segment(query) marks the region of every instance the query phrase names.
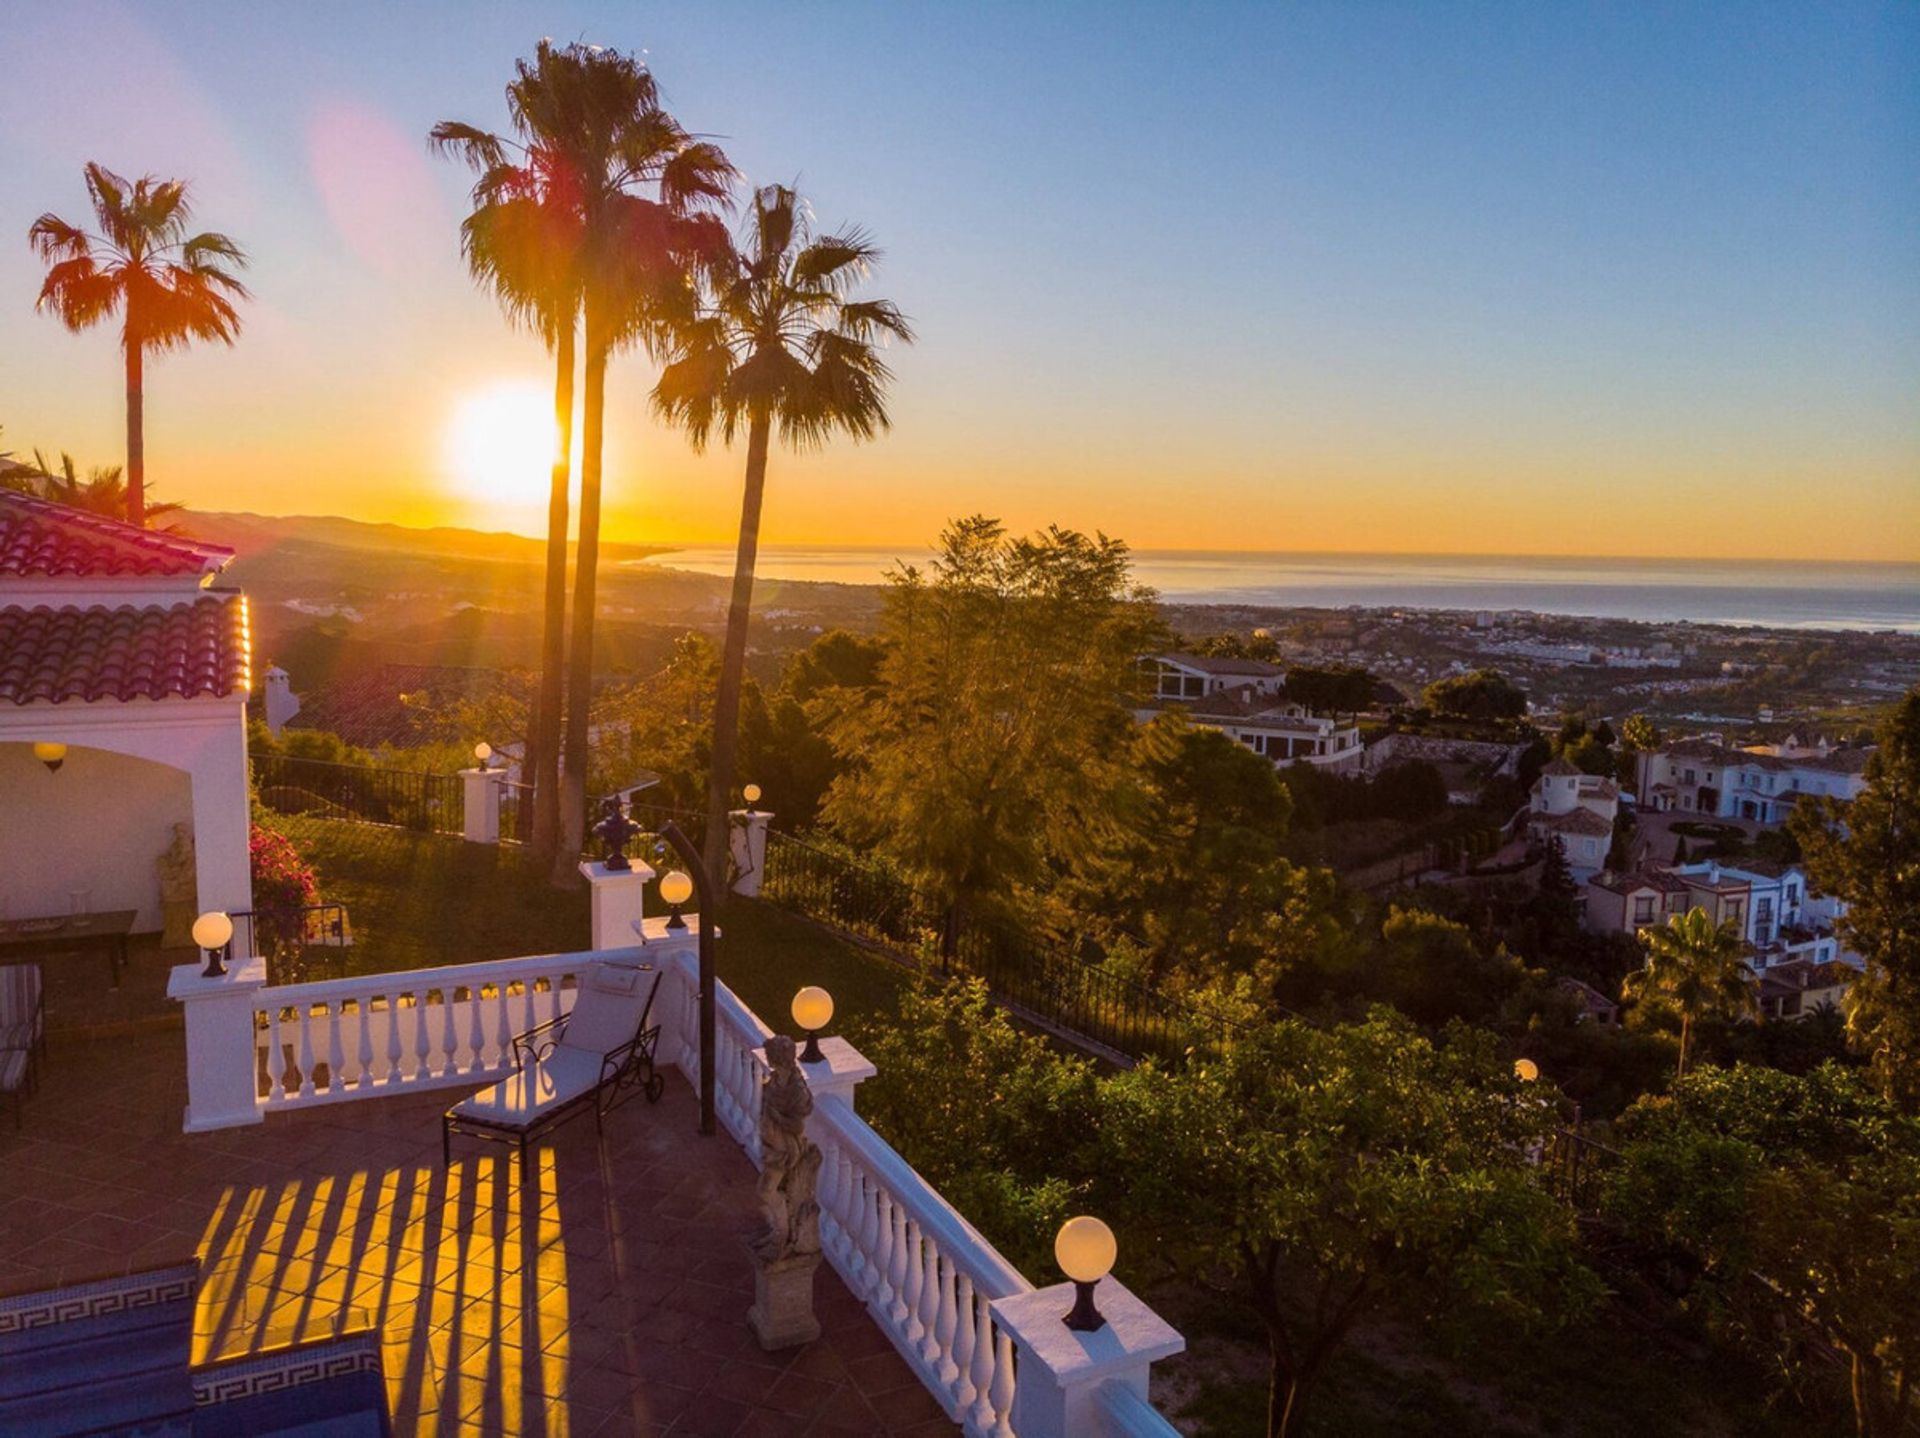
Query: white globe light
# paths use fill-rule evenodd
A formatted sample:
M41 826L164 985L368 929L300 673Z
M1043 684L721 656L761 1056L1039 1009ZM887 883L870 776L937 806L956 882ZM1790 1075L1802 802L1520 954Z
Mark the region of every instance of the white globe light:
M661 877L659 884L659 890L662 901L671 906L677 906L685 903L692 897L694 886L691 877L683 871L673 870Z
M489 743L482 741L474 745L473 754L476 759L483 767L490 761L493 751Z
M762 796L762 789L756 784L747 784L743 790L743 796L746 802L750 805L757 803Z
M817 986L806 986L797 992L791 1004L792 1017L802 1031L811 1033L823 1030L831 1021L834 1011L834 1002L827 990Z
M1536 1063L1529 1058L1519 1058L1514 1065L1514 1073L1521 1081L1530 1083L1538 1079L1540 1072Z
M231 939L233 932L232 919L223 911L210 911L199 916L192 925L191 936L197 946L205 950L212 950L224 947Z
M1117 1243L1111 1228L1098 1218L1084 1215L1069 1219L1058 1232L1055 1245L1055 1255L1061 1269L1070 1280L1083 1283L1096 1283L1110 1272L1117 1255Z

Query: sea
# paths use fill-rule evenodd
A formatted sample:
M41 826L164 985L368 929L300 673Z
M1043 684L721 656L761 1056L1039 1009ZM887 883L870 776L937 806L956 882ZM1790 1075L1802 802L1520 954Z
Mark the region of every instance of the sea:
M1170 551L1139 550L1133 556L1135 577L1171 602L1228 606L1395 607L1541 614L1817 630L1920 631L1920 564L1569 557ZM930 553L912 548L769 546L760 550L756 574L768 580L876 584L897 564L925 565ZM669 550L633 563L725 575L733 571L731 546Z

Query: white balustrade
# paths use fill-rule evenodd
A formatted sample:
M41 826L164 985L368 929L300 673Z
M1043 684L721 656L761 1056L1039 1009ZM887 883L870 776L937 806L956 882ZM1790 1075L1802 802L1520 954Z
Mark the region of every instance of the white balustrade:
M257 1105L269 1111L447 1086L475 1086L513 1071L515 1035L570 1011L579 974L599 959L654 960L671 976L674 944L656 954L652 947L574 952L261 988L253 992ZM662 1018L673 1011L678 985L668 978L657 1001Z

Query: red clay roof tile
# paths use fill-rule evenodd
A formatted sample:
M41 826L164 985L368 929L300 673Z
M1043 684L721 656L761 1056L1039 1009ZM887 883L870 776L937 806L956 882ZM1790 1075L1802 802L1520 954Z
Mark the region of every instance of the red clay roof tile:
M0 491L0 578L94 578L191 576L216 571L234 556L230 548L143 529L68 506L10 491Z
M246 603L238 593L223 593L172 606L0 607L0 703L27 704L78 701L221 697L247 692L251 683Z

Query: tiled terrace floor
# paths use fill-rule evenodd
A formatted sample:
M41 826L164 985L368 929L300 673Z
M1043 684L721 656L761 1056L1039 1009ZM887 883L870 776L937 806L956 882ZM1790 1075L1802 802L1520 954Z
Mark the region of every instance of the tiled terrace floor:
M191 1136L179 1131L185 1096L183 1037L178 1031L55 1046L21 1133L0 1124L0 1293L36 1289L201 1255L204 1275L196 1342L202 1357L240 1354L292 1338L325 1335L358 1317L379 1327L391 1408L398 1434L951 1434L953 1427L826 1264L815 1287L823 1338L790 1354L762 1354L744 1322L753 1278L741 1241L755 1219L751 1164L730 1137L698 1138L694 1097L676 1072L657 1108L634 1101L610 1116L603 1148L589 1116L563 1127L539 1154L524 1190L507 1149L457 1139L454 1166L442 1171L438 1115L462 1090L343 1104L272 1116L264 1125Z

